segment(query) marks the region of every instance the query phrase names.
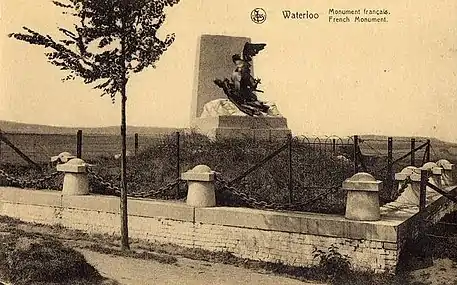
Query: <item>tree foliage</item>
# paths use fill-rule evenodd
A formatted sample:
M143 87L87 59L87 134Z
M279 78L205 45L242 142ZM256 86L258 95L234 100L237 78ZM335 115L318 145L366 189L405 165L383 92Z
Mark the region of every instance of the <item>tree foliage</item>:
M48 35L41 34L24 26L25 33L13 33L8 35L13 38L46 48L46 55L50 63L57 66L62 70L68 71L68 75L62 80L70 80L80 77L87 84L94 83L94 88L103 90L102 96L109 95L114 102L116 94L124 89L131 73L138 73L150 66L155 67L155 63L173 42L175 38L174 34L167 35L164 40L158 38L157 32L164 22L166 17L164 11L165 7L177 4L180 0L66 0L66 2L53 1L54 5L63 9L63 13L72 17L76 20L74 26L70 29L58 27L65 39L57 40Z

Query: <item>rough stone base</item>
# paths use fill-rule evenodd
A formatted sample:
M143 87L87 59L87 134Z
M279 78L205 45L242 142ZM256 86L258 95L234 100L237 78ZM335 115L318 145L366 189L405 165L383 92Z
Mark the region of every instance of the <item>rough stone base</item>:
M221 116L217 117L195 118L190 125L198 132L203 134L213 139L226 139L235 138L239 139L244 138L267 141L284 140L292 133L287 126L287 120L283 117L261 117L239 116Z

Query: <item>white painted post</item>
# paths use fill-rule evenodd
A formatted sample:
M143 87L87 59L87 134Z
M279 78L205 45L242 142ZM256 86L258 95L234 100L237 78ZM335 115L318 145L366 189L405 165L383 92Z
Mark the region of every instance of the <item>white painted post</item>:
M186 172L181 174L181 179L187 181L188 185L188 191L186 203L191 206L196 207L212 207L216 206L215 192L214 185L215 176L215 172L211 170L208 166L204 165L197 165L192 169Z
M62 195L68 196L85 195L89 194L89 185L87 169L87 165L82 159L74 158L65 163L57 165L57 171L64 172L64 181L63 186Z
M457 169L454 164L450 163L448 160L442 159L437 162L437 165L442 168L443 168L442 180L441 181L443 186L446 187L453 187L457 186Z
M432 184L440 188L442 188L442 180L443 168L439 167L436 163L432 162L427 162L420 168L424 170L430 171L431 175L429 181Z
M411 181L411 184L406 187L401 194L395 201L399 203L419 206L420 202L420 180L421 182L420 173L420 169L416 167L412 166L408 166L403 168L401 172L395 174L395 180L400 182L404 182L408 177ZM399 190L403 186L402 183L399 183Z
M360 172L347 179L343 183L343 187L347 192L347 196L346 211L345 215L346 219L362 221L373 221L380 220L379 190L382 188L382 182L376 180L371 174Z

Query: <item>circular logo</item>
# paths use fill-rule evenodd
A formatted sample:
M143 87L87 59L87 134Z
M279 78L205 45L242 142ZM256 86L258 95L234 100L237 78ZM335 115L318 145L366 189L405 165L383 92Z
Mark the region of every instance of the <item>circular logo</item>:
M251 19L254 23L259 24L261 24L265 22L266 20L266 11L262 8L255 8L251 13Z

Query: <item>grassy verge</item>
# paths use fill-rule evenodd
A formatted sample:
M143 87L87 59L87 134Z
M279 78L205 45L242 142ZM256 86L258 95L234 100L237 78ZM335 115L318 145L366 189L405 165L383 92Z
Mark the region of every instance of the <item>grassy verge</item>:
M17 221L2 218L2 228L0 234L0 273L0 279L18 285L25 284L29 285L34 284L50 285L56 284L92 285L113 284L117 283L110 283L98 273L96 269L87 263L83 255L71 248L64 245L57 239L42 236L32 235L28 235L23 231L15 229L15 225L20 225ZM4 223L8 223L6 227Z
M277 263L252 260L237 257L230 253L226 252L212 252L200 249L191 249L169 244L150 244L148 245L139 245L139 248L152 251L177 255L187 258L201 260L214 263L219 263L228 264L256 271L271 273L299 280L306 282L311 280L331 284L339 284L360 285L364 284L381 285L393 284L391 285L410 284L409 275L402 273L398 275L378 274L361 272L353 270L349 267L339 266L336 263L330 264L323 262L316 266L308 267L300 267ZM339 263L344 261L339 259Z

